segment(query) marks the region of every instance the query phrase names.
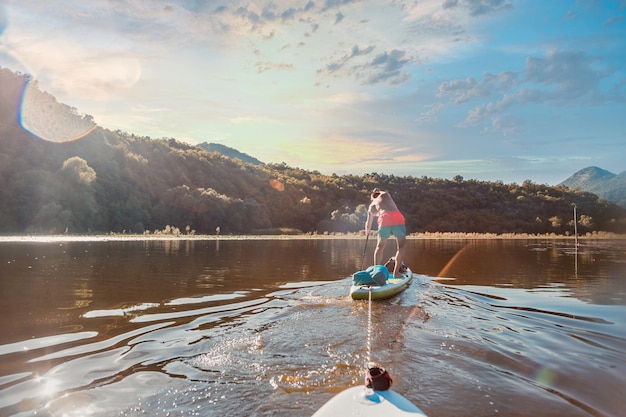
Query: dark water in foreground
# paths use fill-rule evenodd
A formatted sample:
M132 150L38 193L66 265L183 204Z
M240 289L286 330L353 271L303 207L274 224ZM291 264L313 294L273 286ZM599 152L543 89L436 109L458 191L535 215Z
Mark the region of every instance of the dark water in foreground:
M352 301L347 296L351 273L360 268L364 239L310 240L227 240L22 242L0 241L0 416L308 416L337 392L363 381L363 367L367 359L367 301ZM399 297L372 304L372 357L387 367L395 381L394 388L433 416L626 416L626 241L582 241L577 253L571 241L480 240L468 241L409 240L406 262L421 276ZM370 241L368 259L374 247Z

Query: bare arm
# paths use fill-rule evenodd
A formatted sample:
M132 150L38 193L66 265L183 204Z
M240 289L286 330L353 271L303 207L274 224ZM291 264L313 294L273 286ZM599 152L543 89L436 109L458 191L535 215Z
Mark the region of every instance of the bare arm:
M365 225L366 236L367 235L369 235L372 225L374 217L376 216L378 211L375 205L371 204L368 209L367 215L367 219Z

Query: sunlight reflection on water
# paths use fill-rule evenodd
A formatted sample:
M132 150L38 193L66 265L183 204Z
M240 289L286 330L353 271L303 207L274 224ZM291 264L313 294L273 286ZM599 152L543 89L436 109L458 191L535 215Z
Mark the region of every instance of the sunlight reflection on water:
M41 242L0 243L1 289L6 296L1 315L0 415L134 416L139 415L310 415L336 392L363 382L363 364L367 361L366 336L367 302L353 302L347 295L350 274L359 268L362 243L357 240L217 241L211 240L184 242L175 247L164 241ZM395 389L433 415L620 415L626 382L626 308L623 295L625 275L622 244L604 243L585 249L593 254L568 253L559 242L544 242L545 250L520 242L446 242L410 240L407 255L421 275L401 296L373 304L373 354L392 374ZM288 270L302 271L303 263L308 271L302 279L289 277ZM76 293L76 283L89 292ZM444 268L449 276L436 278Z

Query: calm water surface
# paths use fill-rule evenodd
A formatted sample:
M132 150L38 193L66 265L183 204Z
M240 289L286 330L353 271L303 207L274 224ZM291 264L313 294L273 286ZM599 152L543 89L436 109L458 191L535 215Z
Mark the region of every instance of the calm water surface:
M29 242L0 240L0 416L309 416L337 392L362 382L367 353L367 301L352 301L348 296L351 274L361 267L364 239L72 241ZM626 416L626 241L582 241L577 251L570 240L413 240L408 241L407 264L420 275L402 295L372 305L372 359L384 364L394 379L394 388L433 416ZM372 257L373 244L370 240L366 256Z

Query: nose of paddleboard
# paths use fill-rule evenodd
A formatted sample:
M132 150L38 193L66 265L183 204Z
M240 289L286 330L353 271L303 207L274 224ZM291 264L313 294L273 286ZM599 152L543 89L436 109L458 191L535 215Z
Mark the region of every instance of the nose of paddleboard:
M374 405L379 404L385 400L384 398L371 388L364 387L363 389L355 392L354 395L354 399L358 402L362 404L369 405Z

